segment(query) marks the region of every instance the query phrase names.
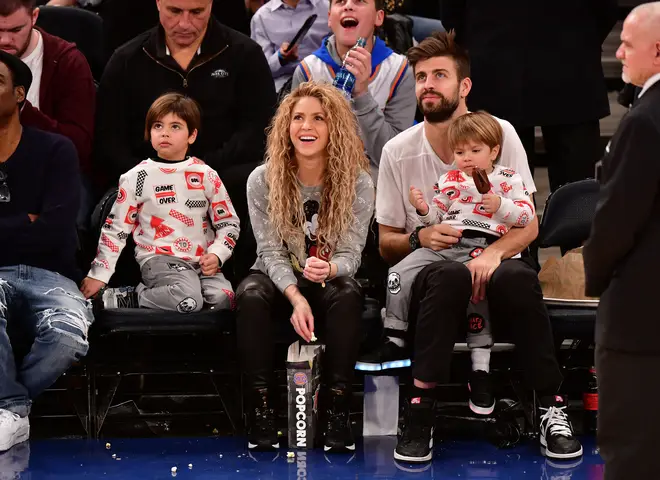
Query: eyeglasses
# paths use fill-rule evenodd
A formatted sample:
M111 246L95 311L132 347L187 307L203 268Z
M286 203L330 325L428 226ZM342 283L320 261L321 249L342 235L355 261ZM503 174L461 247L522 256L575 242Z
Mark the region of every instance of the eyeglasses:
M0 203L6 203L10 201L11 197L9 187L7 181L8 175L4 172L0 170Z

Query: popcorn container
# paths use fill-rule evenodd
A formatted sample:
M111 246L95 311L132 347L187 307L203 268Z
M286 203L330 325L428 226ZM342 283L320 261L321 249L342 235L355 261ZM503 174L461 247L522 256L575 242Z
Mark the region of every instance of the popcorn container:
M310 449L314 448L318 422L318 403L321 375L321 357L324 347L323 345L300 345L299 340L289 346L286 364L287 373L288 423L288 443L290 449Z

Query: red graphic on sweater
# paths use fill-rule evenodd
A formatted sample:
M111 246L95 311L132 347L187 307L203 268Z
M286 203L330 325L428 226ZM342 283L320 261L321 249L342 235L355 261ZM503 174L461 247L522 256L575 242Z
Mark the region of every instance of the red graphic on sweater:
M192 258L187 256L183 256L185 257L182 257L182 260L188 261L192 261Z
M489 213L486 211L486 207L481 203L477 204L476 204L473 210L473 213L484 216L488 218L492 218L493 214Z
M177 168L159 168L159 170L163 173L168 174L172 174L177 172Z
M446 174L446 182L456 182L458 183L465 182L465 178L460 170L452 170Z
M435 204L441 211L446 212L448 211L448 206L446 205L439 199L435 197L434 196L433 201Z
M187 216L184 214L173 209L169 211L170 216L183 223L187 226L190 227L194 226L194 221L191 217Z
M439 194L440 192L439 188L439 184L437 183L436 182L433 186L433 191L434 189L435 194Z
M200 159L196 157L195 156L192 160L192 164L203 165L205 165L205 162Z
M99 259L97 258L92 261L92 266L100 267L108 270L110 269L109 262L105 259Z
M125 189L120 187L118 193L116 200L116 203L120 203L118 204L124 203L127 197Z
M152 216L151 222L151 226L155 231L154 240L166 237L174 232L174 229L164 224L164 220L156 216Z
M208 174L209 181L214 185L214 192L216 195L219 193L222 186L222 183L219 177L215 171L211 170Z
M505 235L508 231L507 227L505 225L501 225L501 224L496 227L497 234L498 233L501 235Z
M154 251L154 247L152 246L143 244L136 241L135 243L137 247L143 250L150 252Z
M443 194L452 201L456 199L460 196L460 192L459 191L456 187L451 186L443 189L442 189L441 193Z
M172 248L169 246L158 246L157 245L155 254L168 255L173 255Z
M520 226L524 226L527 225L530 219L529 215L527 211L523 211L518 218L516 224Z
M525 208L529 208L532 212L534 209L531 203L526 201L518 200L519 201L514 201L514 204L520 207Z
M174 245L175 249L181 252L187 253L191 251L192 249L192 245L191 241L187 238L183 237L179 237L181 238L177 238L174 242Z
M512 190L513 187L510 185L505 181L500 184L500 187L505 194Z
M225 235L224 240L231 248L234 248L236 244L236 241L230 237Z
M106 229L113 225L113 219L109 217L105 220Z
M133 206L130 206L124 221L126 224L135 225L137 224L138 214L139 213L137 208Z
M195 256L199 257L205 254L205 250L202 246L198 245L195 255Z
M472 259L476 258L482 254L484 250L483 248L479 247L474 249L469 254Z
M472 196L465 196L467 197L462 197L459 201L462 203L466 204L470 204L474 202L474 200Z
M230 303L230 308L231 310L235 310L236 306L235 295L233 291L226 289L223 288L222 291L226 294L229 299Z
M205 235L208 231L208 221L205 219L202 224L203 232Z
M200 172L185 172L186 183L189 190L204 190L203 181L204 173Z
M111 251L115 253L119 252L119 247L111 241L109 237L108 238L105 234L101 234L101 243L102 243L109 248L110 248Z
M212 208L214 215L214 222L217 222L223 219L231 217L231 213L228 208L227 201L219 201L221 202L216 202L212 204Z

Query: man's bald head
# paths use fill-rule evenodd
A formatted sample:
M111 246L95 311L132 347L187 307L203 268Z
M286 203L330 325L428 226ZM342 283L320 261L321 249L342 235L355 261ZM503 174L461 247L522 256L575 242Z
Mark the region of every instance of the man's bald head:
M641 87L651 77L660 72L660 2L652 2L637 6L626 18L621 35L621 45L617 51L617 58L623 63L623 80Z

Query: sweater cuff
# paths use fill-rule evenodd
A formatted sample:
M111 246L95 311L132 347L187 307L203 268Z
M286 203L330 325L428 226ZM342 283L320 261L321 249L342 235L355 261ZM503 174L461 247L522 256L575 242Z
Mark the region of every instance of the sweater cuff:
M209 246L206 253L215 254L219 258L220 262L220 267L222 267L231 256L233 252L226 247L222 245L217 244L217 242Z
M95 267L93 266L90 270L87 276L91 278L102 282L108 284L112 276L112 272L104 268L100 267Z
M276 278L270 278L276 286L280 292L284 293L287 288L292 285L297 285L297 280L296 275L292 273L287 273L280 277Z
M422 215L418 214L418 217L424 226L431 226L434 218L433 211L430 207L426 215Z
M330 261L336 265L337 265L337 272L335 278L342 276L352 276L351 268L348 261L345 259L340 257L338 258L332 258Z
M354 97L352 100L353 108L357 116L363 115L373 110L379 106L369 91L367 91L362 95L358 97Z

